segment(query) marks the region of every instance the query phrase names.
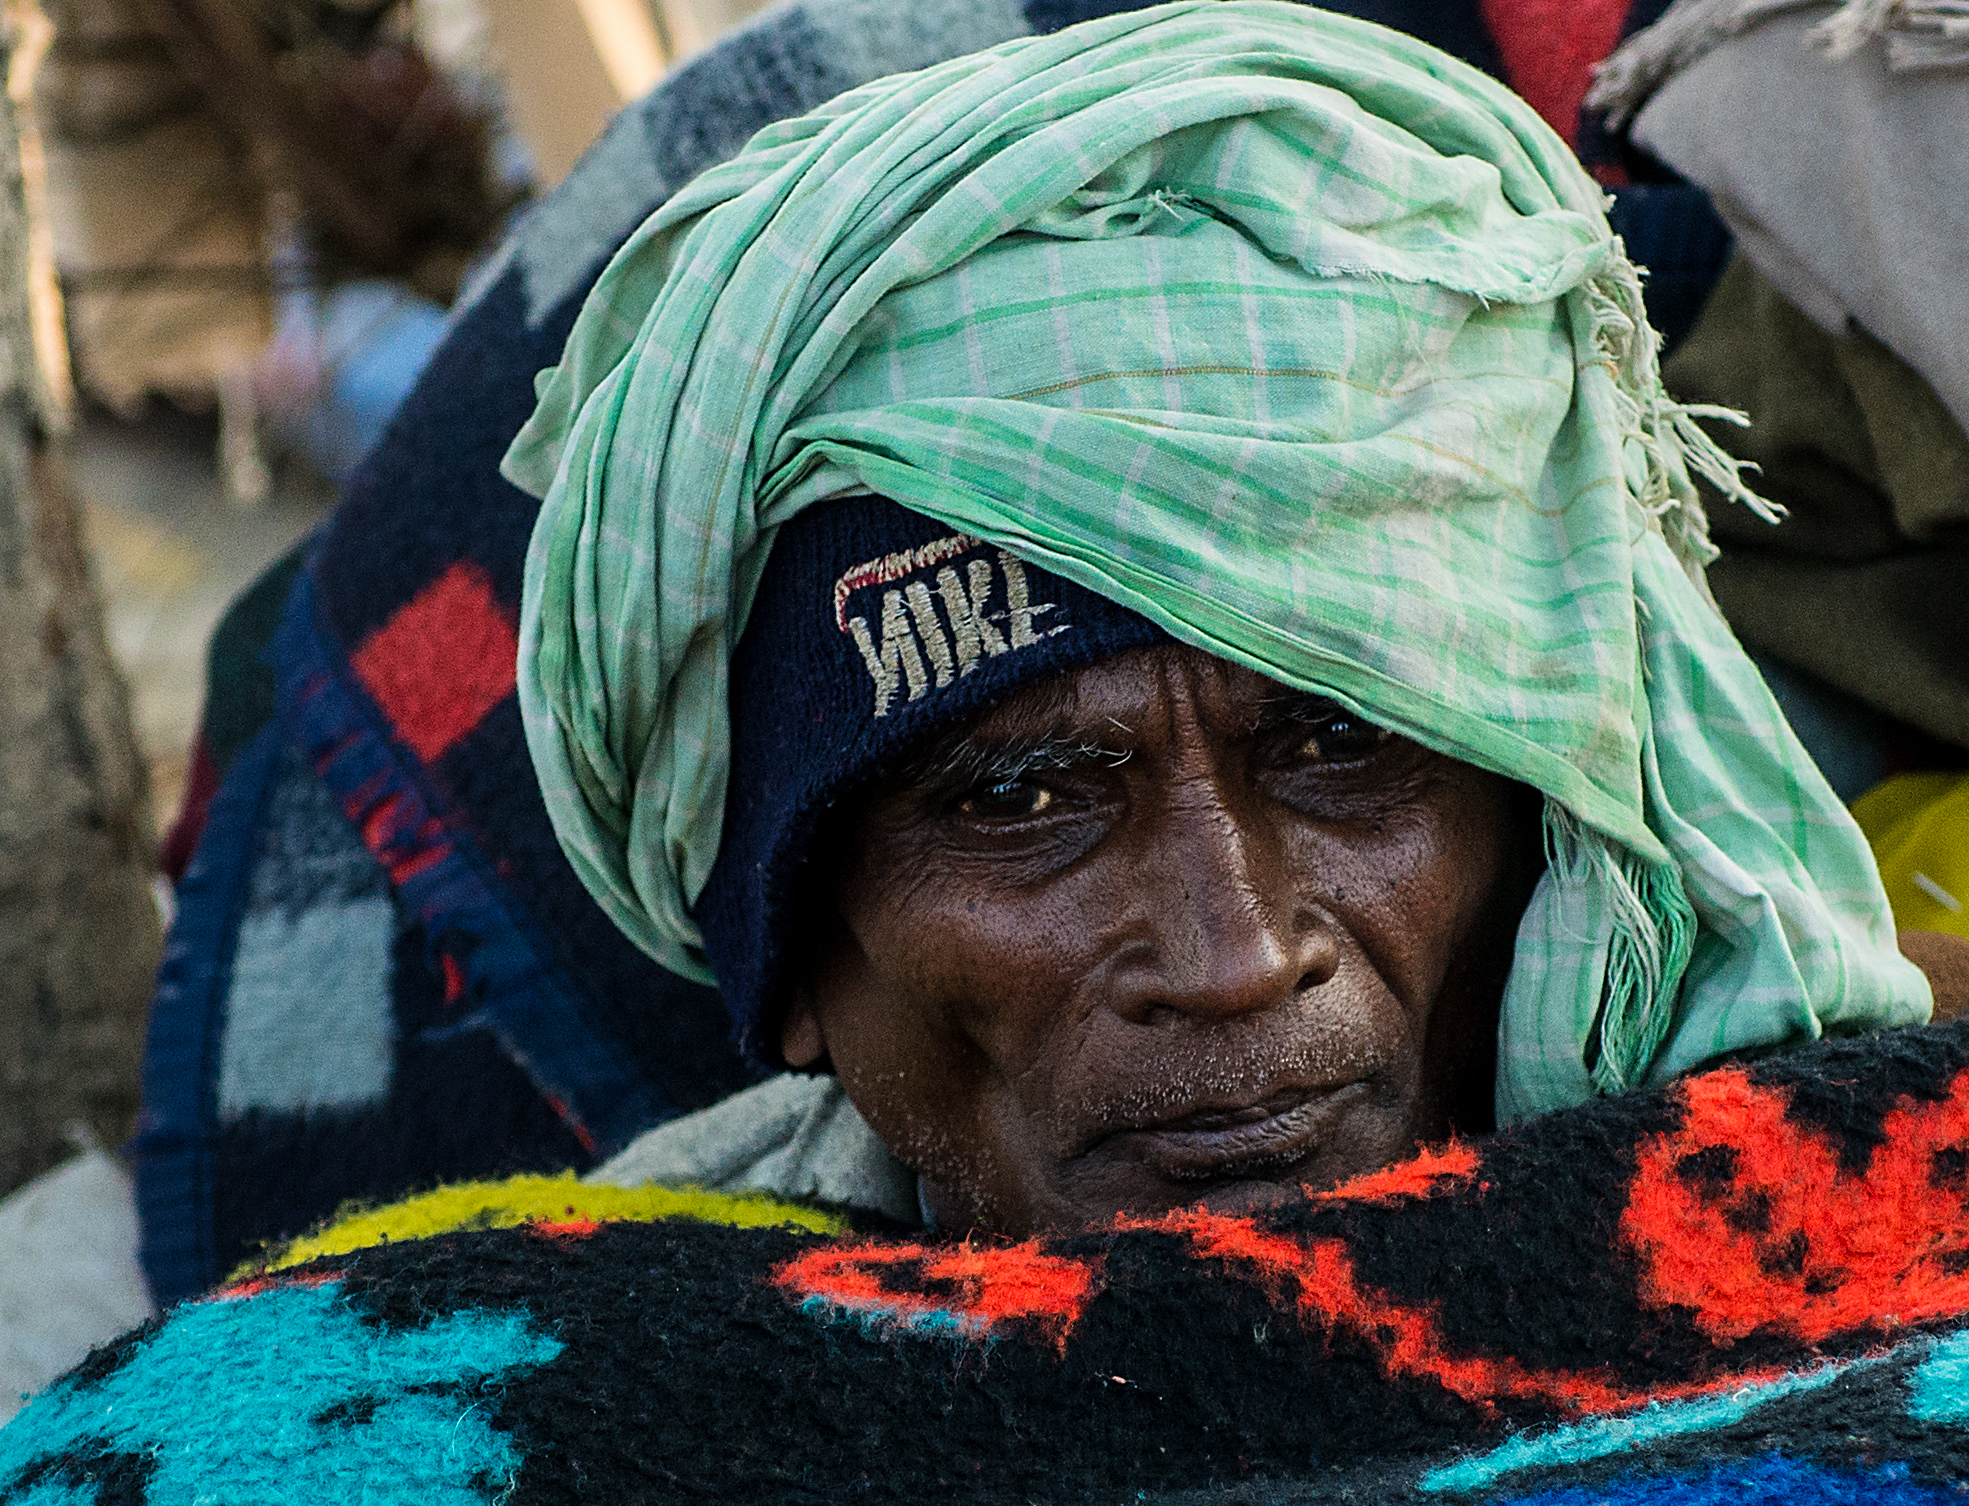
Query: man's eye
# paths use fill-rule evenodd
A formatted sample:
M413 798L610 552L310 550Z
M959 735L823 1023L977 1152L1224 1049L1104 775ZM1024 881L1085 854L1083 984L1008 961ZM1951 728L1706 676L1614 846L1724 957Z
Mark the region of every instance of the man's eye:
M1054 801L1053 792L1042 785L1028 779L1014 779L991 785L975 787L959 804L958 809L965 815L973 818L1003 820L1029 817L1047 810Z
M1357 761L1370 755L1389 741L1393 734L1388 730L1346 713L1339 713L1319 723L1299 745L1298 756L1309 761L1336 763Z

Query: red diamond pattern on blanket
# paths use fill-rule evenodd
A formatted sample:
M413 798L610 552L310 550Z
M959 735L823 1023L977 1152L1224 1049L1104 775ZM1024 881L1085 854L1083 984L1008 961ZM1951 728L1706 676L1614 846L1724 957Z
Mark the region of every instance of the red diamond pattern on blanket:
M431 764L468 735L493 708L515 691L517 638L510 616L495 597L489 575L476 563L460 560L400 608L356 649L349 659L359 679L391 723L398 739L424 763Z

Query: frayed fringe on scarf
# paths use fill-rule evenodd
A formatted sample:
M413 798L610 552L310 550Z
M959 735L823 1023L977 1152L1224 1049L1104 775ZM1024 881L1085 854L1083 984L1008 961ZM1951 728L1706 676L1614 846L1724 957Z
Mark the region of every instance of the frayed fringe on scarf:
M1822 5L1826 0L1678 0L1657 23L1634 35L1601 64L1585 100L1586 107L1606 111L1609 123L1617 127L1628 121L1660 86L1725 41L1775 15ZM1875 39L1886 37L1889 68L1902 73L1969 65L1969 0L1847 0L1808 33L1807 40L1836 61L1850 56Z
M1614 265L1590 280L1584 289L1593 349L1611 366L1622 430L1643 456L1645 471L1634 501L1660 531L1704 598L1711 601L1704 571L1719 553L1710 541L1706 512L1692 482L1692 473L1707 481L1727 500L1743 504L1765 521L1776 524L1786 511L1751 489L1743 475L1757 467L1726 452L1696 420L1713 419L1745 427L1747 415L1719 405L1678 403L1667 392L1660 376L1660 340L1645 313L1640 273L1616 238Z
M1544 810L1544 837L1549 872L1561 886L1590 886L1604 896L1610 928L1601 1005L1587 1041L1586 1064L1593 1086L1604 1095L1617 1094L1641 1085L1672 1029L1676 1006L1698 923L1682 884L1679 870L1672 864L1647 863L1581 823L1566 809L1548 798Z
M1557 884L1589 887L1603 898L1608 929L1607 958L1599 1010L1588 1036L1585 1064L1594 1087L1603 1094L1621 1093L1642 1084L1670 1032L1698 924L1675 864L1648 862L1589 827L1549 798L1543 816L1548 869ZM1705 418L1745 425L1745 415L1716 405L1677 403L1660 380L1660 339L1646 318L1640 273L1616 239L1614 262L1582 289L1592 349L1610 370L1620 426L1644 463L1633 502L1663 536L1697 588L1712 605L1704 570L1716 554L1692 473L1773 524L1784 511L1748 487L1743 473L1754 466L1727 453L1696 421Z

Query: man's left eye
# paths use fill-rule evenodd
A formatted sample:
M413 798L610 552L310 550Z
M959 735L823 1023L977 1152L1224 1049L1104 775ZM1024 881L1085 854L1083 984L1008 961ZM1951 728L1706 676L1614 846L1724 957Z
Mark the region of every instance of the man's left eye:
M1002 820L1026 818L1043 812L1053 804L1053 792L1037 782L1025 779L1014 779L987 786L975 787L959 804L958 809L965 815L973 818Z
M1389 741L1393 735L1390 731L1346 713L1339 713L1319 723L1298 746L1298 756L1308 761L1330 763L1354 762L1369 756Z

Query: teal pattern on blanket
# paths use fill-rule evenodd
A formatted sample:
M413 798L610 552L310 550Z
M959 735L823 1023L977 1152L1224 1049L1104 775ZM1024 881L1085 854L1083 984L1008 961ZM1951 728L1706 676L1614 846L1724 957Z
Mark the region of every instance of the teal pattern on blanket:
M1911 1383L1910 1415L1920 1422L1969 1425L1969 1329L1950 1336L1936 1345L1934 1351L1914 1376Z
M1758 509L1729 459L1663 391L1635 270L1606 224L1600 190L1528 105L1497 83L1408 37L1303 5L1227 0L1127 12L873 84L766 132L680 193L632 236L596 285L504 469L543 500L525 571L518 686L526 733L550 817L574 868L618 926L666 966L709 980L692 911L718 851L728 776L728 666L778 525L823 498L872 491L986 539L1141 613L1189 644L1342 702L1425 745L1543 791L1550 864L1521 925L1501 1023L1498 1108L1512 1118L1665 1078L1729 1051L1927 1019L1927 982L1900 955L1872 855L1710 601L1700 573L1712 553L1690 471Z
M1545 1433L1523 1432L1489 1453L1436 1469L1423 1478L1420 1488L1427 1492L1469 1492L1484 1489L1515 1471L1577 1464L1647 1447L1671 1439L1734 1425L1767 1402L1822 1389L1850 1367L1832 1364L1695 1400L1653 1404L1634 1412L1560 1427Z
M409 1331L393 1329L358 1313L333 1283L271 1291L239 1300L215 1299L179 1308L156 1330L130 1341L134 1349L105 1376L86 1367L35 1399L0 1434L0 1501L9 1506L95 1506L100 1483L123 1476L129 1496L155 1506L191 1506L195 1501L260 1506L357 1500L376 1506L476 1506L509 1492L521 1462L513 1444L491 1421L500 1381L552 1361L563 1347L558 1339L533 1331L526 1313L456 1312Z

